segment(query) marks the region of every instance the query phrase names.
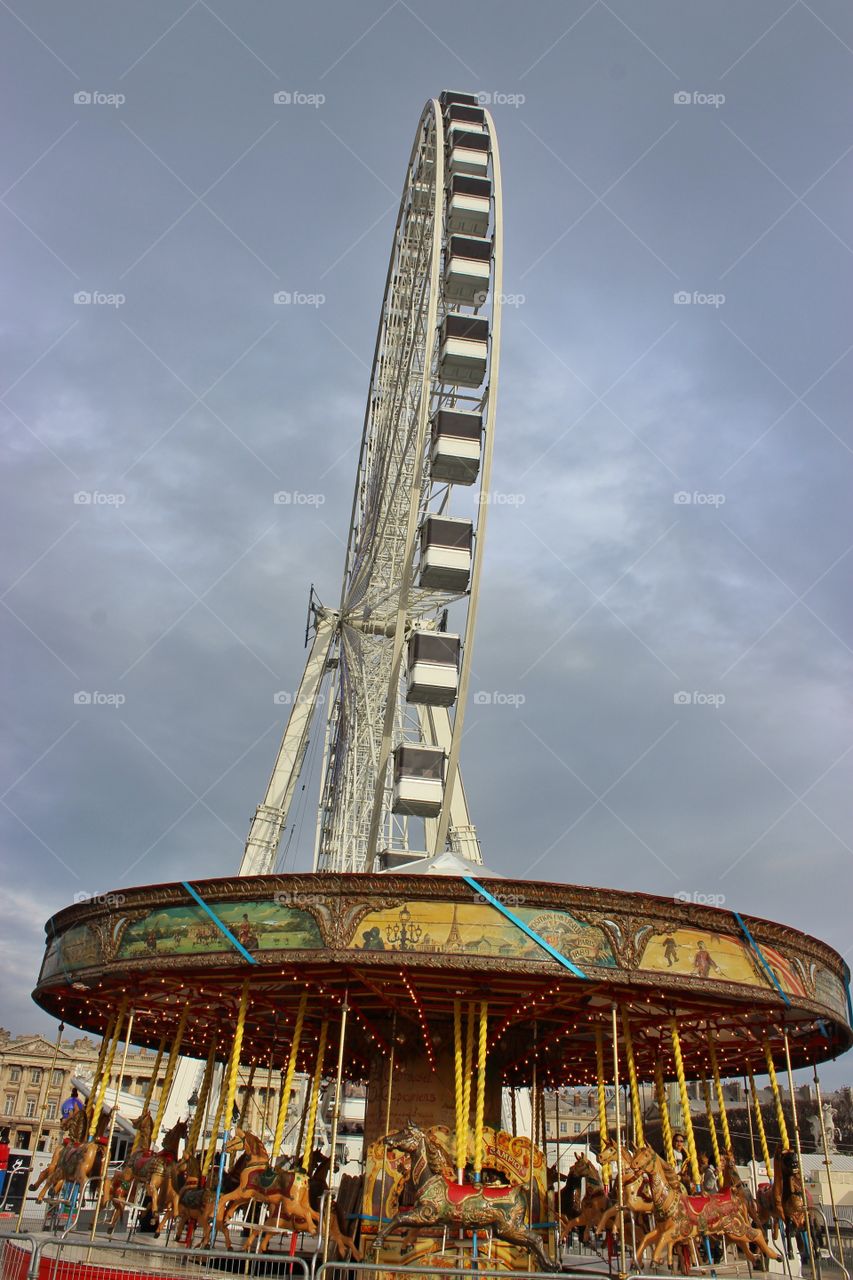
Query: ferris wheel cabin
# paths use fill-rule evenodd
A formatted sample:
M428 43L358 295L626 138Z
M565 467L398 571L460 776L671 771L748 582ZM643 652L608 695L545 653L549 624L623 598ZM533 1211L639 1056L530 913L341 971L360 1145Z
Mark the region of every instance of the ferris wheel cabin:
M486 375L488 356L489 323L485 317L468 316L457 313L447 313L442 324L440 336L439 377L443 383L477 388L482 385Z
M461 593L468 589L472 562L473 525L471 520L433 515L427 515L421 526L421 552L419 584L422 588Z
M458 687L458 673L461 642L459 636L441 632L414 630L408 639L407 684L407 702L416 704L449 707L456 701Z
M443 801L445 758L443 749L436 747L406 744L402 744L395 749L393 757L393 786L392 809L395 814L415 817L434 818L440 813Z
M485 236L489 226L491 198L491 184L490 179L463 174L455 174L451 178L448 190L447 211L447 223L449 231L453 234L468 234L476 236Z
M488 293L491 269L492 241L486 238L451 234L447 253L444 282L445 297L448 302L475 306L482 305Z
M431 425L431 478L435 482L471 485L476 481L480 466L483 428L481 413L468 411L441 409L434 415Z

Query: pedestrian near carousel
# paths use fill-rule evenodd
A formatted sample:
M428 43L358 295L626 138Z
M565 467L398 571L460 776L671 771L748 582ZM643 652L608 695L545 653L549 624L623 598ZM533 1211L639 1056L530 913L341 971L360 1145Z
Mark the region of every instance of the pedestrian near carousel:
M63 1121L68 1120L76 1111L85 1109L82 1101L80 1100L77 1088L72 1086L69 1096L61 1105L60 1110L60 1114Z

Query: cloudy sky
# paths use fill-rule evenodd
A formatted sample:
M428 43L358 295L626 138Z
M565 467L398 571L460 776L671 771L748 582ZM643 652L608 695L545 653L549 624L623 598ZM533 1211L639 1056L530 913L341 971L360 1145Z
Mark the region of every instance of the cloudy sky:
M497 871L666 894L724 895L725 905L811 930L851 958L851 548L850 128L853 14L843 0L640 0L537 0L537 5L374 0L306 5L216 0L8 3L0 11L5 60L3 377L4 655L2 1022L16 1032L50 1025L30 1001L47 915L83 892L234 872L283 727L273 694L299 680L308 586L336 601L372 347L404 166L423 102L447 86L492 94L504 170L507 293L494 489L513 495L491 518L472 690L513 696L470 708L462 760L487 864ZM309 866L315 797L306 789L288 850L288 867ZM315 506L274 505L280 489L321 495ZM320 305L275 305L276 291L316 295ZM75 704L80 691L112 697Z

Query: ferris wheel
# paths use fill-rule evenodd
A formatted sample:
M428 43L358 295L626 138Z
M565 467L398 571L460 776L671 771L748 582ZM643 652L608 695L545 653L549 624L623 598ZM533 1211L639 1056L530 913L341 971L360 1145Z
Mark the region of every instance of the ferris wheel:
M487 519L498 377L502 272L501 178L494 121L475 95L448 91L425 104L408 163L396 224L373 360L339 605L325 608L312 596L309 625L314 637L264 800L252 820L239 874L270 874L276 862L310 741L322 738L323 751L314 858L315 871L382 871L451 853L468 862L482 861L458 766L468 689Z

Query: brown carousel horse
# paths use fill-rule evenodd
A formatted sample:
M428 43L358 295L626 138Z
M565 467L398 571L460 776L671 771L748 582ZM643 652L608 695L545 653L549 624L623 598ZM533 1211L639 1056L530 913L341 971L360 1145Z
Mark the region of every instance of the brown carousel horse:
M781 1226L785 1239L788 1257L793 1257L793 1238L799 1239L801 1254L806 1240L806 1214L810 1214L812 1231L816 1231L817 1225L811 1214L813 1207L812 1197L804 1186L796 1154L792 1149L785 1150L779 1145L776 1150L773 1161L773 1184L762 1184L758 1189L756 1201L758 1224L763 1228L771 1227L774 1242L778 1239Z
M560 1226L562 1241L567 1242L574 1230L578 1229L583 1240L588 1241L591 1233L597 1230L602 1217L608 1209L610 1201L599 1170L587 1156L581 1153L577 1155L574 1163L569 1171L567 1183L571 1180L576 1181L579 1188L582 1179L586 1180L587 1188L576 1209L573 1217L563 1216Z
M40 1189L37 1199L40 1203L49 1192L57 1195L66 1182L74 1183L78 1188L78 1202L88 1180L98 1175L100 1167L99 1157L103 1151L106 1141L103 1135L109 1119L109 1113L105 1108L101 1113L94 1139L86 1139L89 1122L86 1110L77 1109L61 1123L61 1129L65 1136L54 1152L49 1164L31 1186L30 1190Z
M308 1176L302 1168L288 1170L270 1165L267 1151L260 1139L249 1132L238 1128L225 1147L225 1153L243 1152L249 1157L241 1172L237 1188L220 1196L215 1225L208 1220L201 1247L206 1247L210 1239L212 1227L224 1227L231 1215L239 1208L253 1201L276 1208L288 1227L300 1231L316 1232L319 1220L310 1205L308 1193Z
M121 1220L131 1189L141 1185L151 1201L151 1214L155 1222L155 1237L160 1234L159 1213L161 1191L167 1204L171 1198L171 1177L176 1168L180 1141L186 1136L187 1124L180 1119L164 1137L162 1149L154 1153L150 1148L153 1131L153 1120L147 1109L131 1123L140 1135L139 1149L129 1155L111 1180L108 1200L114 1211L107 1232L111 1235Z
M319 1230L324 1231L321 1215L322 1198L328 1189L328 1176L332 1158L318 1149L313 1152L309 1162L308 1179L309 1204L320 1220ZM345 1233L345 1223L339 1218L337 1205L334 1200L327 1211L329 1236L336 1247L339 1259L344 1260L351 1258L358 1262L362 1260L362 1253L352 1237ZM245 1246L246 1252L251 1250L257 1237L261 1236L260 1252L267 1252L272 1236L282 1231L281 1214L277 1212L269 1216L265 1223L253 1226ZM283 1229L288 1229L286 1221Z
M209 1233L216 1200L217 1182L215 1175L211 1181L205 1184L203 1179L201 1157L194 1153L187 1159L185 1173L176 1175L177 1188L172 1201L171 1211L175 1224L175 1237L179 1242L189 1227L201 1226L205 1232ZM220 1194L234 1191L239 1184L242 1172L250 1158L245 1151L237 1160L231 1170L223 1172ZM221 1224L227 1248L231 1249L231 1241L227 1222Z
M496 1237L532 1253L543 1271L550 1272L560 1269L548 1257L539 1238L524 1225L528 1210L528 1194L522 1186L488 1186L477 1184L458 1184L447 1176L445 1159L437 1143L410 1120L405 1127L383 1138L385 1145L417 1157L417 1164L423 1163L424 1172L417 1179L415 1204L410 1208L398 1211L377 1235L375 1245L380 1248L387 1236L404 1228L453 1224L467 1230L491 1230Z
M623 1168L646 1175L654 1208L655 1225L643 1238L637 1247L637 1258L641 1263L646 1247L653 1245L653 1262L657 1263L666 1249L668 1264L672 1264L672 1251L675 1246L701 1236L721 1236L738 1245L749 1258L754 1258L753 1245L765 1256L778 1260L779 1256L768 1244L762 1231L750 1223L743 1202L730 1191L708 1195L687 1195L683 1190L677 1174L652 1148L645 1146L632 1153L622 1149ZM615 1150L601 1153L603 1159L614 1159Z

